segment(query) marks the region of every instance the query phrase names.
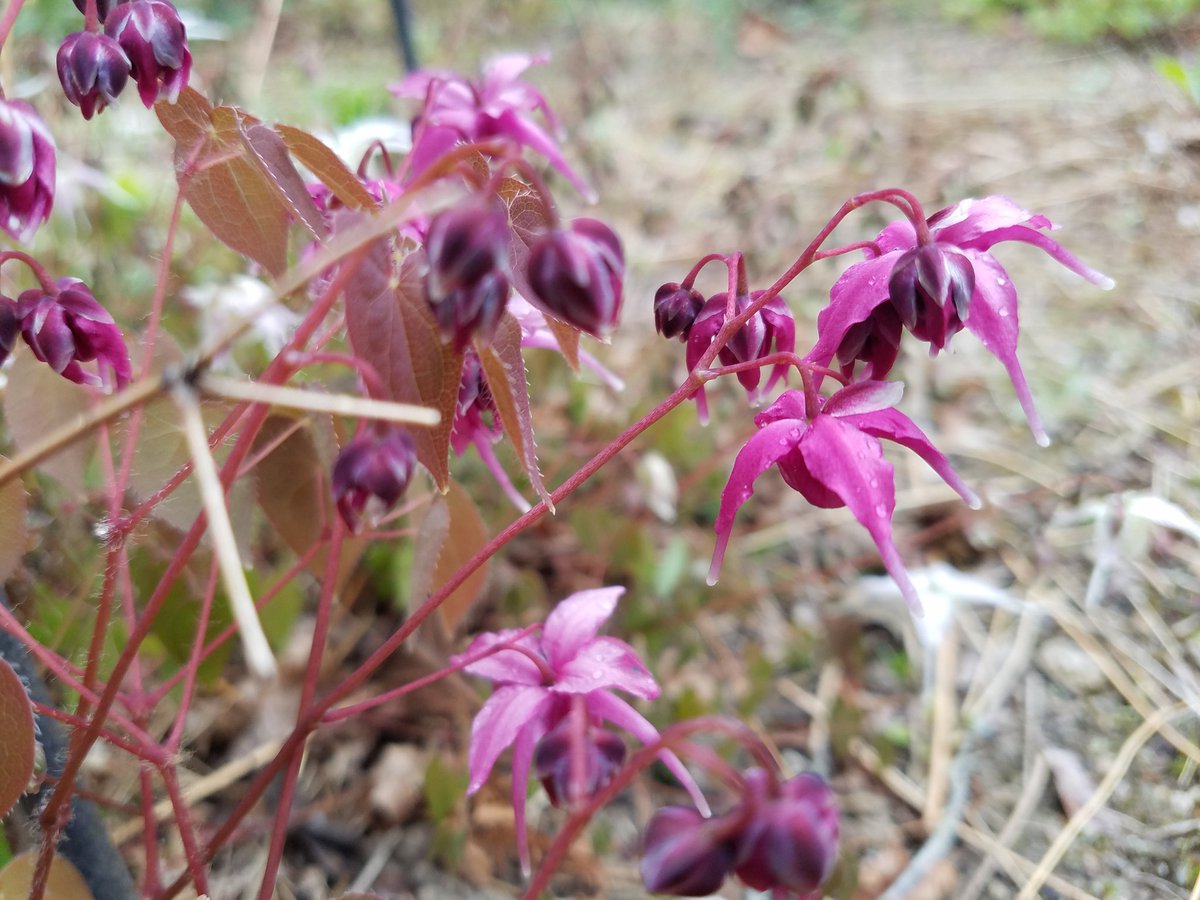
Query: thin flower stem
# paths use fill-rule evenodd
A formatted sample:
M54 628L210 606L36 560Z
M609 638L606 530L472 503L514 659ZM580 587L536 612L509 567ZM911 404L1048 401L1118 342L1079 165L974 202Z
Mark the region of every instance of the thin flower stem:
M198 676L198 671L203 658L203 651L215 598L220 570L218 562L215 558L210 567L210 572L205 591L201 601L192 648L187 665L183 667L184 680L178 709L172 729L164 743L165 749L172 754L177 754L182 744L182 739Z
M43 290L47 293L57 293L57 286L44 267L32 256L22 251L15 250L0 251L0 266L11 259L21 262L34 274Z
M166 759L165 753L147 754L146 745L154 745L154 739L144 732L136 733L136 739L126 738L106 728L101 730L100 738L110 744L137 758L152 764L159 763ZM52 704L46 704L33 699L32 705L38 715L58 721L73 728L81 728L91 723L88 719L59 709Z
M697 370L696 374L706 382L724 376L754 369L778 365L786 365L794 367L800 372L802 377L807 373L816 374L833 378L843 385L848 384L848 379L841 373L816 364L791 352L779 351L757 359L711 369Z
M183 844L189 872L197 893L201 896L209 895L205 865L200 852L188 802L181 790L173 764L169 764L159 769L169 798L180 837ZM153 804L144 812L144 820L150 829L154 824L154 808ZM147 843L151 843L154 839L148 835Z
M856 251L860 250L869 251L876 257L880 256L884 253L878 243L874 241L865 240L856 242L829 250L821 251L817 252L814 256L814 261L832 258Z
M694 282L703 268L712 262L720 261L728 267L729 263L729 258L727 254L711 253L698 260L680 283L683 288L690 290L693 288Z
M387 391L377 370L367 361L351 354L326 351L319 352L297 353L291 355L288 360L289 365L300 369L312 364L327 363L341 365L354 369L363 381L368 396L376 399L386 397ZM319 339L316 343L322 343Z
M154 795L152 773L144 767L139 770L139 780L142 820L143 824L142 835L143 851L145 855L145 876L142 888L143 896L152 895L158 890L161 881L160 874L158 835L152 815L154 804Z

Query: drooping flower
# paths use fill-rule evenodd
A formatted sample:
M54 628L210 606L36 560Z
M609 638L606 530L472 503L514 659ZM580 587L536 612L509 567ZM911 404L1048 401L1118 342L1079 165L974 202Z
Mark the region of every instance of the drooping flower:
M394 506L404 494L416 465L415 447L410 436L403 429L389 427L376 430L366 428L339 452L332 471L332 491L341 517L351 531L355 530L369 502L380 504L385 510Z
M552 315L593 336L604 337L616 325L620 314L624 273L624 258L620 240L610 227L595 219L578 217L565 227L552 230L534 243L530 250L527 276L532 295L528 299Z
M679 283L668 282L659 287L654 298L654 312L656 329L663 337L670 339L678 337L682 341L686 341L696 318L705 303L703 296L696 290L683 287Z
M494 681L495 689L474 719L468 753L469 795L480 790L500 755L512 745L512 801L515 813L518 850L525 871L530 870L525 820L527 788L537 745L569 719L569 740L587 740L588 730L607 722L628 732L644 743L654 742L660 735L653 725L613 692L619 691L645 699L657 698L660 689L631 646L616 638L597 636L601 625L611 616L624 589L618 586L579 591L559 603L547 618L539 637L513 630L481 634L455 662L476 657L491 648L510 645L463 667L466 672ZM665 751L659 757L689 791L698 807L707 813L707 804L694 781L675 754Z
M16 314L20 321L22 337L38 359L68 380L110 390L123 388L131 378L130 358L121 331L107 310L95 299L87 285L75 278L61 278L53 291L37 288L26 290L17 299ZM95 362L96 372L87 371L81 364Z
M531 65L546 63L546 55L509 54L496 58L486 66L480 79L473 82L451 72L423 71L413 73L389 89L398 96L422 99L425 105L414 125L414 143L410 158L411 174L420 174L457 143L499 138L508 139L543 156L587 199L594 200L594 193L569 165L551 135L557 128L557 122L541 92L518 77ZM540 113L546 124L546 129L537 120L534 113Z
M727 366L764 358L774 352L795 352L795 324L790 310L782 298L775 296L751 317L720 351L718 359ZM687 338L686 361L689 370L695 367L729 317L728 293L719 293L709 299L696 316ZM753 368L737 373L737 377L753 402L784 379L789 367L786 362L773 366L765 385L761 386L762 368ZM735 297L733 315L740 315L763 293L756 291L747 296ZM702 386L695 396L702 421L707 421L707 399L705 390Z
M505 308L509 292L509 281L505 270L508 260L509 234L508 217L502 208L470 201L440 212L428 225L425 241L429 267L425 282L426 299L432 309L443 338L461 352L477 333L483 341L490 342Z
M114 5L115 0L97 0L96 4L97 12L100 21L104 21L108 13ZM86 13L87 0L73 0L80 13Z
M1038 443L1049 443L1017 357L1018 327L1017 295L1008 274L989 251L997 243L1016 241L1032 244L1078 275L1104 289L1114 287L1111 279L1088 267L1043 232L1054 227L1047 217L1030 213L1003 196L965 200L928 218L931 243L918 248L915 229L907 219L888 226L874 239L882 254L847 268L830 291L831 302L817 317L819 340L807 358L825 366L837 355L845 372L853 369L856 360L871 364L868 378L882 379L896 358L889 348L895 325L885 321L895 313L916 337L929 342L933 353L943 348L956 330L965 327L1004 365ZM884 341L858 343L864 332L868 335L884 335Z
M60 47L57 56L57 72L65 95L70 102L80 108L84 118L89 119L115 101L126 85L130 71L130 61L117 42L106 35L87 32L70 34Z
M4 365L13 350L17 337L20 333L20 318L18 314L16 303L9 298L0 295L0 366Z
M643 849L640 870L647 891L675 896L709 897L718 890L733 867L736 853L735 831L724 818L707 818L691 807L670 806L657 810L647 825L643 837Z
M131 64L131 74L137 84L140 98L147 108L151 108L158 99L166 99L173 104L188 81L192 62L186 39L186 30L175 7L167 0L131 0L112 9L105 20L105 34L116 40Z
M19 242L28 242L42 223L48 218L53 204L56 172L56 152L53 139L40 117L31 105L23 101L0 99L0 226Z
M881 437L911 448L973 507L979 501L954 472L945 458L914 423L894 407L904 391L900 382L861 381L844 388L827 398L818 398L819 409L808 411L803 391L789 390L754 420L760 429L738 453L722 497L716 523L717 539L709 576L710 583L715 583L732 531L737 511L751 497L755 480L772 465L777 465L785 482L816 507L827 508L846 506L871 535L886 567L912 609L919 613L921 604L892 540L891 519L895 504L894 472L882 455Z

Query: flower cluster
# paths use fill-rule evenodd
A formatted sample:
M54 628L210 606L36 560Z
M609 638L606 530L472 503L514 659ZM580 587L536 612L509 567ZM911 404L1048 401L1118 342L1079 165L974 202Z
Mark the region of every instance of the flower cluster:
M707 818L692 808L673 806L658 810L648 824L643 837L642 878L648 891L677 896L707 896L715 893L731 872L755 890L787 892L814 899L820 896L818 889L829 877L836 859L840 824L832 791L826 782L814 774L803 774L781 783L774 774L755 767L744 774L741 801L723 814Z

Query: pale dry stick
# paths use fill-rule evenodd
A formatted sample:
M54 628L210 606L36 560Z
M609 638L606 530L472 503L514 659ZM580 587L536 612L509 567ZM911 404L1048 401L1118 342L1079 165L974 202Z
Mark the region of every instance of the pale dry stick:
M875 777L899 799L915 811L919 811L923 804L924 794L920 787L894 767L884 765L875 750L858 737L851 739L848 749L851 756L867 771ZM1035 869L1035 863L1000 845L990 836L967 824L959 823L957 830L959 835L965 842L983 853L995 855L1005 867L1023 876ZM1095 896L1083 891L1060 877L1051 875L1045 883L1071 900L1099 900Z
M1164 649L1171 663L1171 672L1179 683L1179 688L1171 691L1192 706L1200 716L1200 687L1197 683L1196 674L1192 671L1185 658L1185 651L1157 610L1148 601L1145 591L1135 586L1127 595L1129 600ZM1139 564L1139 569L1145 568Z
M930 759L925 800L922 809L922 821L926 831L933 831L941 817L950 786L951 750L954 727L958 719L958 710L955 702L958 655L958 627L952 624L937 647L930 742Z
M979 652L978 660L963 696L962 707L965 711L972 706L987 684L991 682L998 660L1007 657L1009 652L1008 627L1014 616L1009 611L997 606L991 617L986 637L982 648Z
M1017 900L1034 900L1042 886L1086 824L1100 811L1123 778L1137 753L1146 742L1168 722L1190 710L1187 704L1178 704L1170 708L1157 710L1154 715L1146 719L1124 742L1104 778L1090 798L1072 816L1046 852L1034 872L1018 894Z
M1200 874L1198 874L1196 881L1189 896L1189 900L1200 900Z
M964 702L965 717L972 719L977 718L982 711L998 708L999 700L1010 693L1016 680L1026 671L1031 660L1043 617L1040 610L1032 604L1026 604L1022 609L1011 647L998 672L992 677L987 686L973 702Z
M230 519L220 476L208 445L208 436L194 391L181 382L173 394L182 417L182 423L213 544L232 611L243 643L248 668L260 678L273 678L277 672L276 662L266 637L246 580Z
M280 740L271 740L240 756L218 769L192 782L182 790L182 795L189 808L194 808L196 804L221 791L271 761L284 743ZM110 839L118 846L138 836L143 825L140 817L116 826L109 831ZM175 815L169 797L156 803L153 808L153 817L156 822L168 821Z
M298 409L314 412L414 425L435 426L441 421L439 410L416 405L358 397L346 394L331 394L296 388L243 381L205 372L198 381L199 390L225 399Z
M995 840L998 845L1006 849L1017 839L1043 794L1049 777L1049 768L1043 756L1039 754L1028 777L1024 779L1021 792L1008 817ZM996 855L988 853L980 862L971 878L958 896L957 900L973 900L982 893L1000 861Z

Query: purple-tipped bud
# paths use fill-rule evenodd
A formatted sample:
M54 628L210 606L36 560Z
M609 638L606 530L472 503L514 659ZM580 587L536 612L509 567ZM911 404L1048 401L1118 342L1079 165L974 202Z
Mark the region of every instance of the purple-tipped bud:
M649 892L681 896L709 896L718 889L732 868L735 852L734 844L724 835L721 820L706 819L694 808L672 806L658 810L647 825L643 841L643 853L640 867L644 885Z
M92 116L114 102L126 85L130 70L130 62L118 43L107 35L82 32L69 35L60 47L57 57L57 70L64 93L69 101L80 108L85 119L91 120Z
M903 324L919 339L927 341L938 350L942 349L950 338L961 329L967 319L975 282L973 267L969 259L959 249L936 242L919 246L902 254L896 262L889 280L889 297Z
M32 106L24 101L0 99L0 226L18 241L28 242L42 223L48 218L53 204L56 169L55 145L49 132Z
M116 40L129 59L132 76L137 83L140 98L148 109L158 100L164 98L173 104L188 81L191 65L191 56L187 46L185 28L175 7L166 0L134 0L116 7L105 17L105 34Z
M9 298L0 295L0 367L6 362L14 347L17 337L20 332L20 319L17 308L16 303Z
M548 313L593 336L602 337L616 325L620 314L624 268L624 256L619 239L607 225L595 219L581 218L568 223L567 228L551 231L532 247L528 267L528 280L533 293L529 299Z
M783 783L775 797L756 797L753 801L758 807L738 841L735 873L750 887L762 891L777 889L803 893L816 890L829 876L836 860L839 831L838 815L832 790L819 776L804 773Z
M18 297L16 313L20 319L22 336L37 358L69 380L110 390L124 387L131 378L130 358L121 332L111 316L96 300L87 286L77 278L63 278L57 282L55 291L49 293L39 287L25 291ZM81 364L95 362L97 372L86 371Z
M694 320L705 302L703 297L697 290L685 288L676 283L666 283L657 290L654 300L655 325L658 332L667 339L678 337L682 341L686 341Z
M114 4L115 0L96 0L96 7L99 20L103 23ZM86 13L87 0L72 0L81 13Z
M852 376L856 361L867 363L868 371L864 377L875 380L882 380L894 365L898 356L903 326L896 308L892 304L883 303L873 309L866 319L851 326L847 329L835 353L845 376Z
M416 464L415 446L407 433L397 428L389 428L380 432L368 430L359 435L341 450L334 464L332 475L332 488L338 510L347 526L356 531L360 519L369 502L374 501L386 511L395 505L406 491Z
M769 301L736 332L720 352L719 359L724 365L734 365L759 359L773 352L795 352L795 325L790 310L781 298L775 297ZM728 306L728 293L719 293L709 299L698 314L688 338L686 357L688 368L694 367L725 323ZM747 391L753 392L758 389L762 374L761 368L751 368L738 373L738 380ZM739 315L756 299L762 295L762 290L734 298L734 314ZM769 390L786 374L787 366L782 364L774 366L764 390Z
M582 784L572 786L572 716L567 716L541 740L536 751L534 763L536 775L541 781L551 803L558 808L571 800L590 797L606 785L624 762L626 751L625 743L616 735L609 731L589 725L579 738L583 745Z
M506 212L495 206L471 201L440 213L430 222L425 243L429 265L425 283L426 298L437 320L443 339L452 341L457 351L462 351L477 333L485 340L491 340L506 305L510 285L506 273L510 232Z

